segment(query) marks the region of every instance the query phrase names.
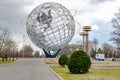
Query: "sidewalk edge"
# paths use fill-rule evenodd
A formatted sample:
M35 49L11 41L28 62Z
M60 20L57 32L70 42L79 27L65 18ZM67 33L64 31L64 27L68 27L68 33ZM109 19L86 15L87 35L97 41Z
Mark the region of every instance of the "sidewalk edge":
M65 80L61 77L49 67L50 71L61 80Z

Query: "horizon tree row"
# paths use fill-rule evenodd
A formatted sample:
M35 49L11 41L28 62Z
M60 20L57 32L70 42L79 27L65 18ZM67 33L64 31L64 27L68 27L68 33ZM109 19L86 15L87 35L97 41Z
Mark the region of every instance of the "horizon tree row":
M32 54L34 50L32 48L30 45L25 45L19 52L17 48L18 46L17 42L14 41L10 32L8 28L6 27L0 26L0 59L1 57L2 61L13 60L14 62L14 58L23 57L24 54L24 57L35 57L33 56L37 57L40 56L39 53L39 51L36 51L35 54ZM24 49L24 53L23 51Z

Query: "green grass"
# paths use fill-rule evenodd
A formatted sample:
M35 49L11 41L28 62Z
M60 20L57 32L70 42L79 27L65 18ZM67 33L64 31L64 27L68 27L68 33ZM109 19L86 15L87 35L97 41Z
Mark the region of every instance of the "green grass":
M120 80L120 70L91 70L86 74L71 74L66 66L65 68L64 68L60 66L50 66L51 70L52 69L60 76L65 80Z
M11 60L10 62L10 60L2 62L0 59L0 64L8 64L14 62L16 62Z
M117 59L115 60L120 62L120 59Z

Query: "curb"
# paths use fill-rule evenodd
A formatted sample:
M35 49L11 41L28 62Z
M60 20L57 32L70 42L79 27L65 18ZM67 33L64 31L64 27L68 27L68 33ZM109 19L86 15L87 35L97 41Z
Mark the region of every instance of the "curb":
M49 67L49 70L56 76L61 80L65 80L62 78L57 74Z

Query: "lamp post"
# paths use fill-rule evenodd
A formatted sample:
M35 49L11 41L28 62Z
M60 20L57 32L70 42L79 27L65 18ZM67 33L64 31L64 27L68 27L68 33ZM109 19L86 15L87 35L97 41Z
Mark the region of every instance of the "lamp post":
M24 34L23 37L23 53L22 57L24 58L25 53L24 52L24 48L25 44L24 44L27 38Z
M17 54L19 54L18 49L17 47L16 59L18 60L19 55Z
M88 39L89 41L88 36L88 32L91 31L91 26L83 26L83 31L87 32L86 33L86 51L88 55L88 45L89 47Z

